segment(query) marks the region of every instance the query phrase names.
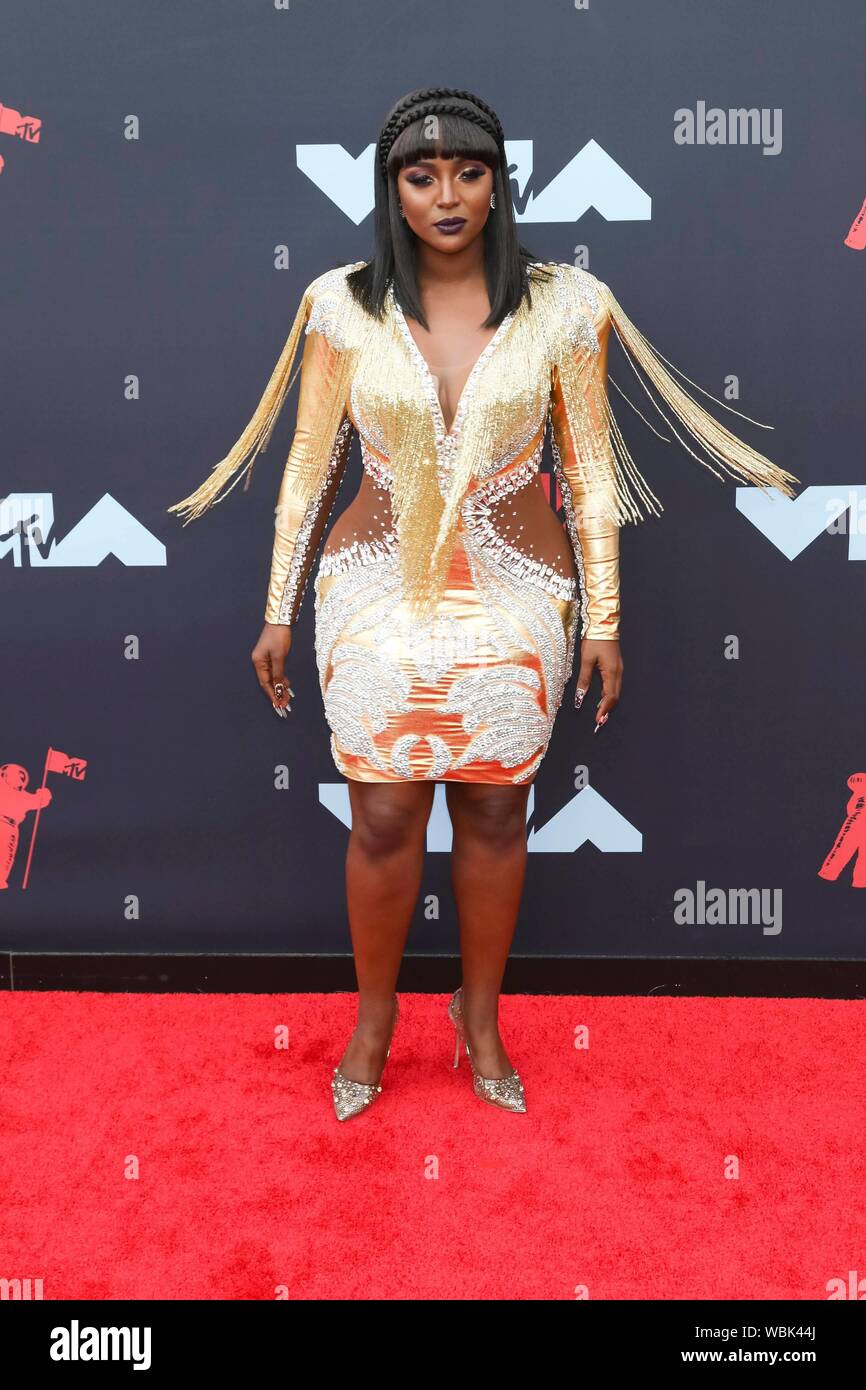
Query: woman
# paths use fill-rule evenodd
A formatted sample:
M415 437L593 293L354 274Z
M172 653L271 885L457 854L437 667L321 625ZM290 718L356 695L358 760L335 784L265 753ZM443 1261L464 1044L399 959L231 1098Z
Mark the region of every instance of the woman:
M283 405L300 337L305 336L296 429L279 492L265 626L251 656L262 687L281 718L291 706L284 668L305 583L344 473L351 436L359 436L365 474L357 495L330 529L315 580L316 654L334 761L349 783L352 819L346 866L347 902L359 988L358 1024L330 1083L338 1119L359 1114L377 1097L397 1012L395 986L421 878L425 833L436 781L444 781L453 829L452 872L459 917L463 981L448 1007L456 1032L455 1067L465 1044L478 1097L508 1110L525 1111L525 1091L499 1036L497 1003L525 877L527 793L545 754L580 630L578 707L597 667L602 685L594 732L603 726L619 699L623 666L619 641L619 527L662 507L636 468L612 416L607 395L607 347L611 323L628 352L710 457L735 477L791 495L794 478L728 432L677 384L602 281L572 265L535 262L517 239L501 123L488 105L468 91L429 89L408 94L392 109L379 136L376 154L375 250L371 260L327 271L309 284L263 399L243 436L197 492L168 509L199 516L235 474L248 474ZM568 535L550 507L537 472L548 427Z

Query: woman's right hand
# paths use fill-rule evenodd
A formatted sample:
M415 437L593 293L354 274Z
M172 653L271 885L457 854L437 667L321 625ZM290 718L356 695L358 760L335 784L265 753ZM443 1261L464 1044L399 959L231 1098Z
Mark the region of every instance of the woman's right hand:
M290 699L294 694L285 675L285 662L290 650L292 637L289 625L266 623L251 655L259 684L281 718L286 718L286 711L291 709Z

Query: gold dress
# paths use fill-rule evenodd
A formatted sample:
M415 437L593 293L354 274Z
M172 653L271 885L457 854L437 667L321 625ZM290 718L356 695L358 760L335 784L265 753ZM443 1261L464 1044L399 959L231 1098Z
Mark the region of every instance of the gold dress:
M531 781L543 761L579 637L613 639L620 635L619 532L623 523L662 509L628 452L607 398L607 354L612 324L628 354L710 458L686 450L710 469L792 496L793 477L725 429L676 382L601 280L569 263L532 263L530 300L504 318L470 372L448 430L432 374L390 286L382 321L363 311L346 279L360 263L327 271L308 285L261 403L242 437L197 492L168 509L199 516L234 475L249 474L257 452L266 445L291 383L290 374L299 343L304 338L296 428L279 490L265 620L292 625L342 481L353 434L358 436L364 471L359 491L329 530L315 576L316 659L334 761L345 777L369 783L429 779L515 785ZM538 471L547 430L566 523L559 524Z

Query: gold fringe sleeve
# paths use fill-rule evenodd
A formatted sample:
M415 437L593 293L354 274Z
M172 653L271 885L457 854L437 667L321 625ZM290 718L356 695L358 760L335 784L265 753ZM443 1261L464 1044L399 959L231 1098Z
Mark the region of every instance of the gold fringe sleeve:
M344 473L351 434L347 400L355 356L352 349L338 350L333 341L343 342L343 301L329 288L336 274L330 271L305 289L285 344L256 411L240 438L195 492L166 510L186 514L185 525L225 498L245 474L247 490L257 453L265 449L298 370L302 373L295 428L275 507L274 537L265 611L266 622L291 626L296 619L313 556ZM315 318L316 331L308 328L318 292L330 295L322 314ZM304 333L308 334L297 370L291 371Z
M345 473L353 428L346 407L347 388L342 378L347 354L338 351L323 333L311 331L304 346L295 428L276 503L274 537L269 582L264 616L267 623L295 624L313 559Z
M765 490L775 488L789 498L796 496L793 485L802 481L740 439L705 410L673 377L664 364L668 362L634 325L606 284L595 280L603 314L601 325L609 318L633 370L650 401L688 453L722 480L727 475ZM633 461L611 408L606 383L595 367L596 354L586 347L560 353L557 362L571 447L582 481L596 496L609 519L618 525L643 519L641 509L658 516L664 508ZM691 448L648 390L641 371L704 453ZM773 428L747 416L705 391L670 362L672 370L715 403L761 428Z
M199 517L217 501L221 501L246 473L245 491L249 486L252 468L259 451L265 449L288 392L294 380L290 375L297 349L312 307L308 288L303 294L285 344L265 390L249 424L227 455L215 465L210 475L193 493L166 509L170 513L186 514L185 524ZM235 474L239 475L230 486L226 486Z
M166 510L186 517L184 524L199 517L215 503L223 500L242 477L246 476L244 491L248 489L255 460L260 451L265 450L289 391L303 362L292 375L292 367L314 303L314 290L318 282L314 280L303 293L284 346L255 412L242 434L225 457L215 465L211 473L195 491ZM294 466L298 492L313 493L326 474L337 431L343 418L351 372L351 353L332 349L328 356L327 385L309 392L303 458L299 449L294 449Z
M619 525L609 517L611 506L604 500L612 484L601 476L600 468L590 482L587 475L573 446L559 368L554 364L550 407L552 452L555 471L562 495L567 528L575 556L581 601L581 638L618 639L620 632L620 612ZM585 403L588 414L582 416L590 430L593 450L610 459L604 418L590 400ZM591 370L603 391L606 384L610 317L598 329L599 350ZM583 381L590 381L588 372Z

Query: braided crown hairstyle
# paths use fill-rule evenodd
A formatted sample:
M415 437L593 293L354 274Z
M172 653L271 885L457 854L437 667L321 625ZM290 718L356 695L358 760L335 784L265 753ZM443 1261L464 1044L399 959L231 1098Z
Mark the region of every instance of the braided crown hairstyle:
M448 115L461 116L473 122L489 133L499 144L504 142L504 133L500 122L494 110L479 98L468 92L455 89L431 88L412 93L401 99L392 110L380 134L377 149L383 173L387 173L388 156L397 136L411 123L431 115Z
M396 299L405 312L427 327L419 296L416 275L416 236L401 215L396 175L402 167L433 156L477 159L492 168L495 203L483 230L486 282L492 310L485 326L498 325L507 313L517 309L523 297L530 295L527 265L537 258L518 240L502 125L493 108L471 92L462 89L426 88L407 93L389 110L377 141L374 165L375 203L373 254L366 264L347 276L347 285L366 310L381 317L388 285L392 283ZM435 135L430 133L430 116L436 116Z

